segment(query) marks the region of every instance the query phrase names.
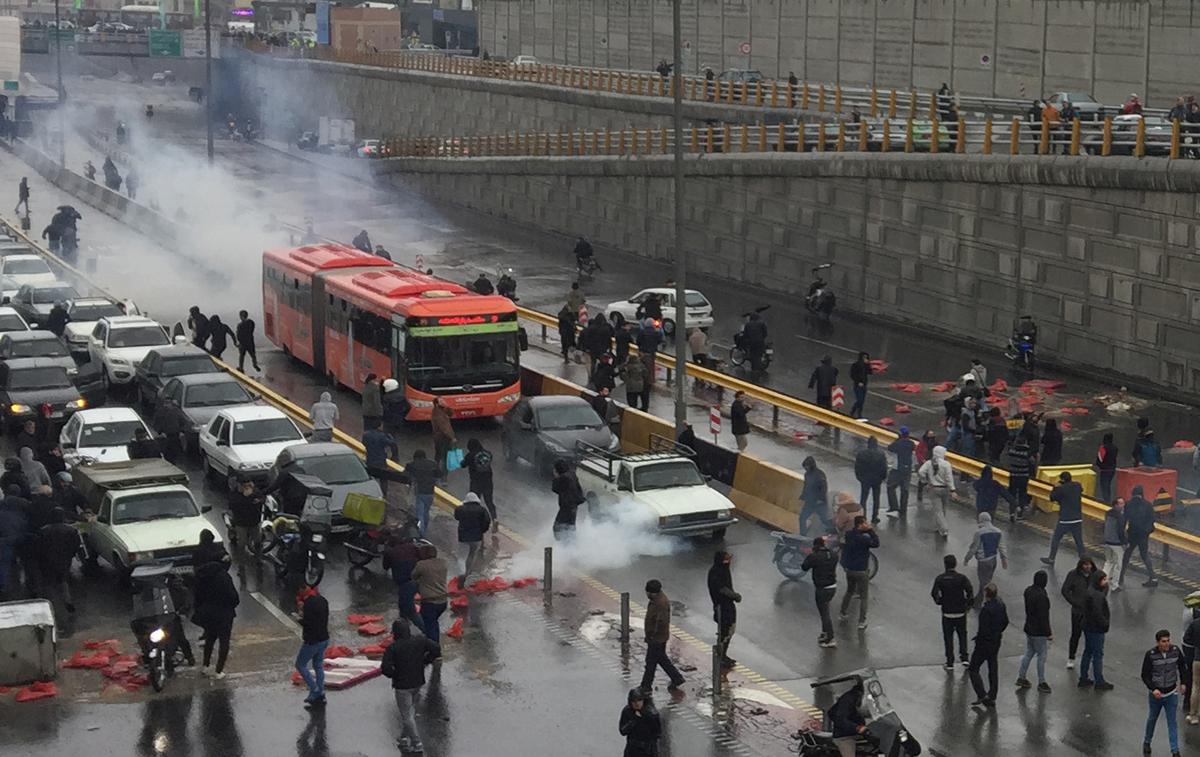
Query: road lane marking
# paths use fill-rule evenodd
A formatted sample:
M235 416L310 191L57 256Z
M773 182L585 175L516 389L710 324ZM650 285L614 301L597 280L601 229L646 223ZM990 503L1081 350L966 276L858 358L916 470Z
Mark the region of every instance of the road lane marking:
M258 591L254 591L249 594L284 626L297 637L302 637L303 633L300 625L280 608L271 602Z

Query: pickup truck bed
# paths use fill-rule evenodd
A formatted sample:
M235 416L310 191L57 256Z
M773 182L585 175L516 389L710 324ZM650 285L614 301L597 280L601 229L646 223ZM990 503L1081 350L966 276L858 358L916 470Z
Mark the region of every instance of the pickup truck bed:
M77 466L72 470L72 474L81 492L89 502L98 500L105 492L174 484L185 485L188 481L188 475L174 465L162 459L145 459L108 463L96 463Z

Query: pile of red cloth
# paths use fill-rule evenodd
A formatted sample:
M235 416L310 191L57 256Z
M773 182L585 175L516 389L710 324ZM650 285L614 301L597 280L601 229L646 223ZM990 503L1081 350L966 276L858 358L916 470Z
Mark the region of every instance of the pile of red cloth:
M37 682L18 690L14 701L21 703L58 696L58 691L56 685L51 682Z

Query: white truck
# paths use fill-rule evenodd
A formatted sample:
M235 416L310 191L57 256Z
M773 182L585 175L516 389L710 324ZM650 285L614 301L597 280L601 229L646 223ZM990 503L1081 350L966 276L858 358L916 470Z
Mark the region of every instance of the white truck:
M356 142L355 120L351 119L334 118L321 116L318 123L318 150L325 152L351 152Z
M577 445L580 452L576 472L585 497L590 518L600 519L617 506L630 504L645 511L648 517L656 519L658 532L665 535L688 536L710 534L715 541L723 538L728 527L737 522L732 501L710 486L694 461L695 451L653 434L649 452L625 454L609 451L581 442Z
M71 471L94 516L79 524L90 561L102 559L126 577L136 565L168 564L181 572L190 572L195 549L199 544L200 532L206 528L214 532L217 542L221 541L218 531L202 514L212 507L199 508L186 484L188 480L186 473L162 459L142 459L130 461L79 465Z

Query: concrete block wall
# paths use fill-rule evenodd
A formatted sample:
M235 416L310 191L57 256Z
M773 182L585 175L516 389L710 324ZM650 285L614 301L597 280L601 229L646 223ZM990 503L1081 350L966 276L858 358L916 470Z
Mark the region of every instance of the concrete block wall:
M833 261L832 281L843 307L874 317L942 331L957 338L1000 345L1015 315L1031 312L1039 322L1044 356L1194 396L1200 396L1200 201L1200 166L1185 166L1171 178L1163 165L1120 159L1103 167L1080 160L985 159L963 156L790 155L786 156L708 156L688 163L685 243L695 270L745 285L798 295L807 290L811 266ZM550 158L457 161L395 160L379 167L390 181L479 212L565 234L584 234L601 244L653 259L670 259L673 210L669 162L658 158Z
M1134 90L1157 106L1169 107L1178 94L1194 92L1198 81L1191 61L1200 45L1200 14L1188 0L821 0L683 0L684 68L691 73L708 64L716 69L756 68L773 77L785 78L790 70L808 81L930 90L945 82L964 94L1026 99L1051 91L1089 91L1106 103L1120 103ZM496 55L534 54L544 61L592 66L649 70L660 59L671 57L671 8L669 0L479 0L480 46Z

